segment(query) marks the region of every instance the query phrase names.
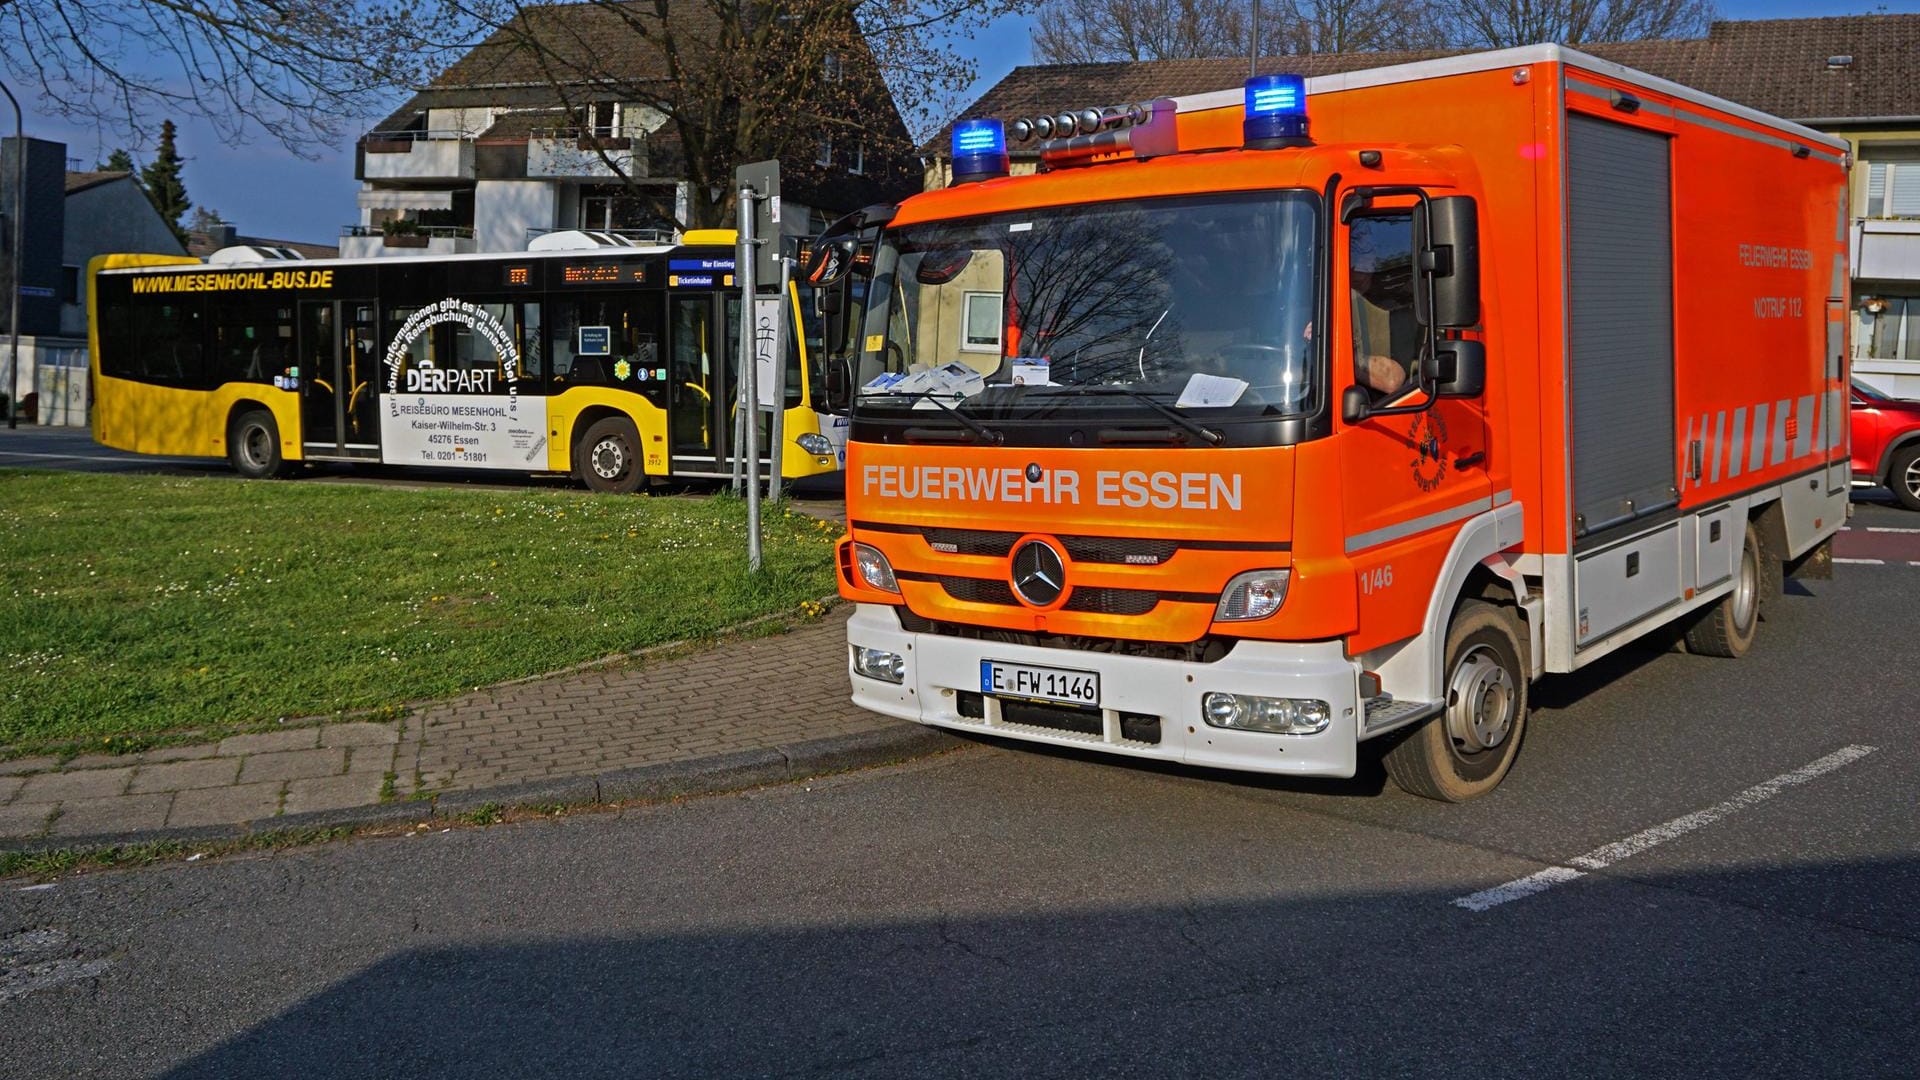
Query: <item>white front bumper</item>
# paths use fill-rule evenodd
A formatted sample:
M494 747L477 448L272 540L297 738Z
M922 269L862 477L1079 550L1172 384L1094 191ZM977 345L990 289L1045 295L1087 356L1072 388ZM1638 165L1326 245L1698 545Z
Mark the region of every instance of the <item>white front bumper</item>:
M848 660L854 703L866 709L918 723L1132 756L1238 770L1299 775L1350 777L1355 773L1359 670L1337 643L1239 642L1227 657L1209 664L996 643L904 631L891 606L860 604L849 622L849 644L898 653L907 659L904 684L893 684L853 674ZM1108 710L1105 736L1004 723L990 698L984 720L959 713L958 692L979 692L983 658L1099 673L1103 707ZM1201 696L1210 691L1321 699L1331 704L1332 721L1324 731L1311 735L1278 735L1210 727L1201 720ZM1117 737L1117 710L1160 717L1160 742L1151 745Z

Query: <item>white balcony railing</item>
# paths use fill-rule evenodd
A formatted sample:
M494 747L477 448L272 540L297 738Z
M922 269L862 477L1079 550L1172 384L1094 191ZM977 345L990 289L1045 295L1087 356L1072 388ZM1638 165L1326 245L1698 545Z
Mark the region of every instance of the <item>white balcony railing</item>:
M1920 283L1920 219L1872 219L1855 219L1853 226L1851 260L1854 278L1876 281L1906 281Z
M414 231L389 233L377 226L348 225L341 229L340 251L342 258L372 258L376 257L473 253L478 250L472 228L461 226L418 226Z
M424 131L378 131L370 133L362 140L364 180L464 180L474 178L474 144L471 136L459 131L428 130Z

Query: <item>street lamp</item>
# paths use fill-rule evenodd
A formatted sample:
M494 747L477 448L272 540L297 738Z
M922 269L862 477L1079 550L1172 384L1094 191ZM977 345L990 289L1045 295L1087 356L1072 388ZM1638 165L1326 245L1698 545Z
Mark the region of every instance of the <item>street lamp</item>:
M22 246L24 199L24 161L25 153L23 115L19 102L3 82L0 88L12 105L16 118L15 166L13 211L9 225L11 234L10 317L9 323L10 343L5 386L8 429L17 428L17 384L19 329L19 303L22 269Z

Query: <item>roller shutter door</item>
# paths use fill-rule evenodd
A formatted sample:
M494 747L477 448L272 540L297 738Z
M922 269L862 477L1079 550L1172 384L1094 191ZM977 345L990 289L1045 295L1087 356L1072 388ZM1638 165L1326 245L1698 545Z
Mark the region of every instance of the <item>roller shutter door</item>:
M1569 349L1575 536L1589 534L1675 504L1673 302L1669 141L1665 136L1575 114L1568 125Z

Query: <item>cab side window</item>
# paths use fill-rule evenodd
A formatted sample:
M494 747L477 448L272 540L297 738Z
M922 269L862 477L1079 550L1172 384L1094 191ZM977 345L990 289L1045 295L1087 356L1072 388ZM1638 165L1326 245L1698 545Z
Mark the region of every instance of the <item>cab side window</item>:
M1356 216L1349 229L1349 275L1353 346L1356 384L1366 388L1375 404L1394 398L1414 386L1422 338L1414 307L1413 233L1411 212Z

